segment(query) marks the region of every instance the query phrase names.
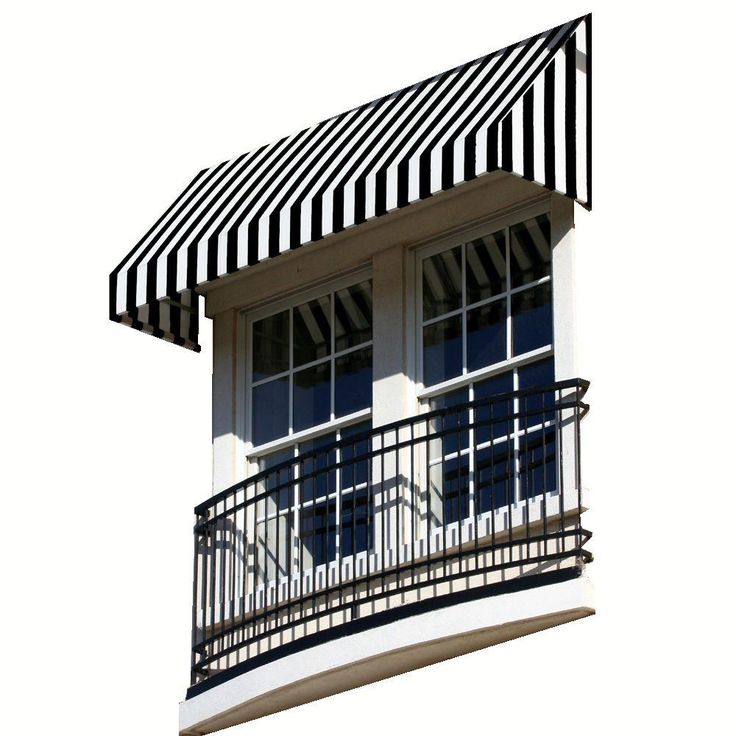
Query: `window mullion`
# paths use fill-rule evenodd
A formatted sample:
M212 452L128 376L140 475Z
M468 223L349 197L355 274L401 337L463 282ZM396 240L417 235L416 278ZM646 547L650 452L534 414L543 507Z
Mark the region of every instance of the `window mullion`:
M462 315L461 322L462 348L462 373L464 376L467 372L468 359L467 356L467 315L466 311L467 305L466 282L466 251L467 245L463 242L461 253L461 311Z
M293 342L293 332L294 312L293 307L289 307L289 312L289 395L289 435L293 434L293 378L294 371Z

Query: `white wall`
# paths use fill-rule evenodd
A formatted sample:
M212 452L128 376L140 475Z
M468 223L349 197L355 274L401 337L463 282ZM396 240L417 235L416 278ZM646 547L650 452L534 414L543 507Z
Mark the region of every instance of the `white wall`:
M107 322L107 274L198 169L592 9L594 17L594 213L576 212L580 373L593 381L583 439L584 471L595 504L585 521L593 527L598 616L235 729L232 733L316 732L329 722L349 723L353 736L375 733L376 719L417 732L479 731L490 718L499 731L562 734L576 721L592 732L725 732L730 719L733 610L724 599L733 576L728 537L734 508L732 363L734 243L730 218L733 167L732 118L725 109L731 87L731 28L721 3L706 2L687 8L629 2L409 2L264 4L165 2L117 5L72 1L14 4L3 18L2 212L3 320L0 487L3 493L2 732L13 735L71 731L78 734L174 733L188 668L192 506L210 490L210 326L203 327L204 356L194 355ZM681 551L682 530L690 523L697 542ZM710 515L691 515L700 501L710 504ZM435 707L406 708L407 699Z

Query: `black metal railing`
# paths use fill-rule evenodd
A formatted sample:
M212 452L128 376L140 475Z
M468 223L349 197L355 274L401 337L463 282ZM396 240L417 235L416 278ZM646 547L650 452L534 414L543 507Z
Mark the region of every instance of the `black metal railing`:
M580 564L591 559L583 547L590 535L581 525L583 506L580 460L580 421L589 408L582 400L589 386L587 381L575 379L433 411L333 442L283 462L220 493L196 507L191 695L213 678L262 653L325 629L452 591Z

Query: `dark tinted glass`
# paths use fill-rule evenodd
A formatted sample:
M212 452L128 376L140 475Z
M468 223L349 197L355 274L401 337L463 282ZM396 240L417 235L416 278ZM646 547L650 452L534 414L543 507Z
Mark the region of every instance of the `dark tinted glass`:
M438 435L437 441L430 442L430 453L432 458L443 456L456 452L460 448L467 448L469 441L468 427L469 423L469 409L455 410L454 407L465 404L469 401L469 389L465 387L434 398L430 402L430 410L446 409L444 413L431 420L430 431L433 435Z
M467 291L466 300L470 304L502 293L506 287L506 254L505 231L500 231L471 242L466 245L466 287Z
M469 461L468 454L443 462L442 467L442 479L444 520L445 524L454 523L469 516Z
M554 390L524 395L520 397L520 410L523 415L522 420L523 430L526 426L530 427L542 421L542 412L544 408L544 421L550 421L554 420L555 413L553 409L556 397ZM529 389L553 384L555 379L553 357L518 368L519 389Z
M510 227L511 287L516 287L534 281L551 273L550 227L548 215L542 215Z
M337 418L371 406L372 398L372 347L351 352L335 359L335 414Z
M441 315L458 308L462 305L462 246L458 246L423 260L423 315L425 320Z
M476 425L475 440L476 445L489 441L491 437L496 438L508 435L513 431L513 399L485 401L486 399L513 391L513 375L512 370L474 384L474 401L483 401L475 407L475 421Z
M301 459L299 464L300 490L300 498L303 503L326 496L336 491L336 473L335 466L337 459L334 443L336 439L336 433L331 433L298 444L298 451Z
M373 516L368 488L363 488L355 492L343 493L341 500L341 554L345 556L364 551L372 547L373 543Z
M520 440L520 492L522 498L530 498L539 494L556 490L556 469L557 465L556 440L556 433L554 427L543 431L536 431L523 435Z
M330 296L325 296L294 308L293 312L294 316L293 339L294 363L295 367L329 355L331 347L330 312Z
M338 290L335 295L335 349L339 352L346 349L366 342L372 339L372 302L371 281L366 281L345 289Z
M259 445L286 435L289 429L289 405L288 396L289 384L288 377L282 377L257 386L252 389L252 410L253 444Z
M424 383L426 387L447 379L460 375L462 371L462 315L455 316L435 323L424 328L423 335L424 348L423 353L423 361Z
M275 491L269 498L272 504L278 503L279 509L287 508L292 497L293 486L291 482L294 476L294 464L290 463L278 471L274 471L266 475L259 490ZM274 467L294 458L294 446L260 457L258 461L259 471L264 471Z
M552 344L553 340L551 286L548 282L540 286L512 295L512 333L513 355L519 355L540 347Z
M345 428L341 430L341 439L347 442L341 444L341 462L348 463L341 468L341 488L344 489L367 483L369 477L370 459L366 457L371 452L371 436L362 436L371 429L371 422L367 421ZM352 463L347 462L355 458L365 458Z
M323 423L330 419L330 365L329 361L295 372L293 376L293 428L295 432Z
M506 359L507 355L506 298L468 311L467 318L467 356L468 370L472 371L498 362Z
M510 442L502 442L480 450L476 454L476 475L477 493L481 513L505 507L513 501L513 476L511 471L513 459Z
M319 565L335 559L336 545L336 503L334 498L300 510L300 521L301 539L305 549L311 556L313 565ZM305 567L308 567L308 562L304 561Z
M289 311L287 310L253 323L253 382L258 381L285 371L289 369Z

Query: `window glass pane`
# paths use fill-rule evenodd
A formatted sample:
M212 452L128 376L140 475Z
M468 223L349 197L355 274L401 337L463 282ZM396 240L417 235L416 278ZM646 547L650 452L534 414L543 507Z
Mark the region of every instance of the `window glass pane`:
M502 442L477 451L476 456L476 473L477 493L481 513L505 507L513 501L513 475L511 470L513 466L513 455L511 443Z
M335 416L340 417L371 406L372 396L372 347L352 352L335 359Z
M430 421L430 433L439 435L436 440L430 440L430 459L442 457L468 447L469 443L469 434L467 428L469 424L469 409L452 411L453 407L465 404L469 401L469 389L465 387L434 398L430 402L430 411L442 409L448 410Z
M506 254L505 231L501 230L495 233L473 241L466 245L466 277L467 303L470 304L502 293L506 287Z
M294 464L290 463L278 471L267 474L259 485L258 492L269 491L275 491L269 497L269 513L274 511L274 507L278 502L278 509L287 509L293 494L293 486L290 482L294 476ZM262 456L258 459L258 465L259 471L265 471L289 460L294 458L294 447L292 446L270 454Z
M334 498L303 509L300 514L300 534L302 543L304 547L303 556L303 564L305 568L320 565L335 559L336 555L336 503Z
M343 463L356 458L365 458L345 465L341 468L341 488L344 489L367 483L369 475L370 460L367 456L371 450L371 436L366 434L371 431L371 422L367 421L341 429L341 440L347 440L346 444L341 445L341 459Z
M475 407L475 420L476 426L475 439L476 445L487 442L491 439L509 435L513 432L513 399L501 401L493 401L483 402ZM482 400L513 391L513 371L508 372L474 384L474 401Z
M298 450L301 460L299 464L300 490L301 501L306 502L333 494L336 490L336 474L335 465L337 461L336 450L334 446L337 435L333 432L305 442L299 443Z
M330 419L330 362L326 361L317 365L295 372L293 376L293 428L295 432L326 422Z
M507 355L506 299L502 299L468 311L467 316L467 362L468 370L472 371L498 362L506 359Z
M289 311L287 310L253 323L253 382L258 381L285 371L289 369Z
M553 409L555 402L555 391L551 390L541 393L524 395L520 399L520 410L522 414L522 430L526 426L531 426L542 422L542 409L550 409L544 413L544 421L554 421L555 413ZM555 379L554 372L554 362L553 357L545 360L536 362L519 368L518 372L520 389L526 389L553 384Z
M423 314L425 320L444 314L460 307L462 303L462 249L460 245L454 248L425 259L423 263Z
M513 288L536 280L551 273L551 259L550 230L549 217L545 214L510 227L511 283Z
M469 455L463 455L441 463L442 479L443 505L443 519L445 524L453 523L465 518L469 515Z
M556 486L556 469L557 465L556 440L556 433L554 427L542 431L531 432L522 436L520 440L520 496L524 499L555 490Z
M346 556L367 550L373 546L373 517L368 489L364 487L356 491L342 494L341 503L341 555Z
M339 352L353 346L364 343L372 339L372 304L371 281L366 281L348 288L339 290L335 293L335 350Z
M424 328L423 333L423 373L424 385L428 386L462 374L462 315L457 315L448 319L437 322Z
M551 283L546 283L538 287L521 292L512 296L512 329L513 355L519 355L540 347L552 344L553 340L552 331L552 316Z
M328 356L331 350L330 312L330 296L325 296L294 308L294 333L293 337L294 345L294 367Z
M288 375L257 386L252 389L252 410L253 444L259 445L286 435L289 429L289 405L288 392L289 384Z

